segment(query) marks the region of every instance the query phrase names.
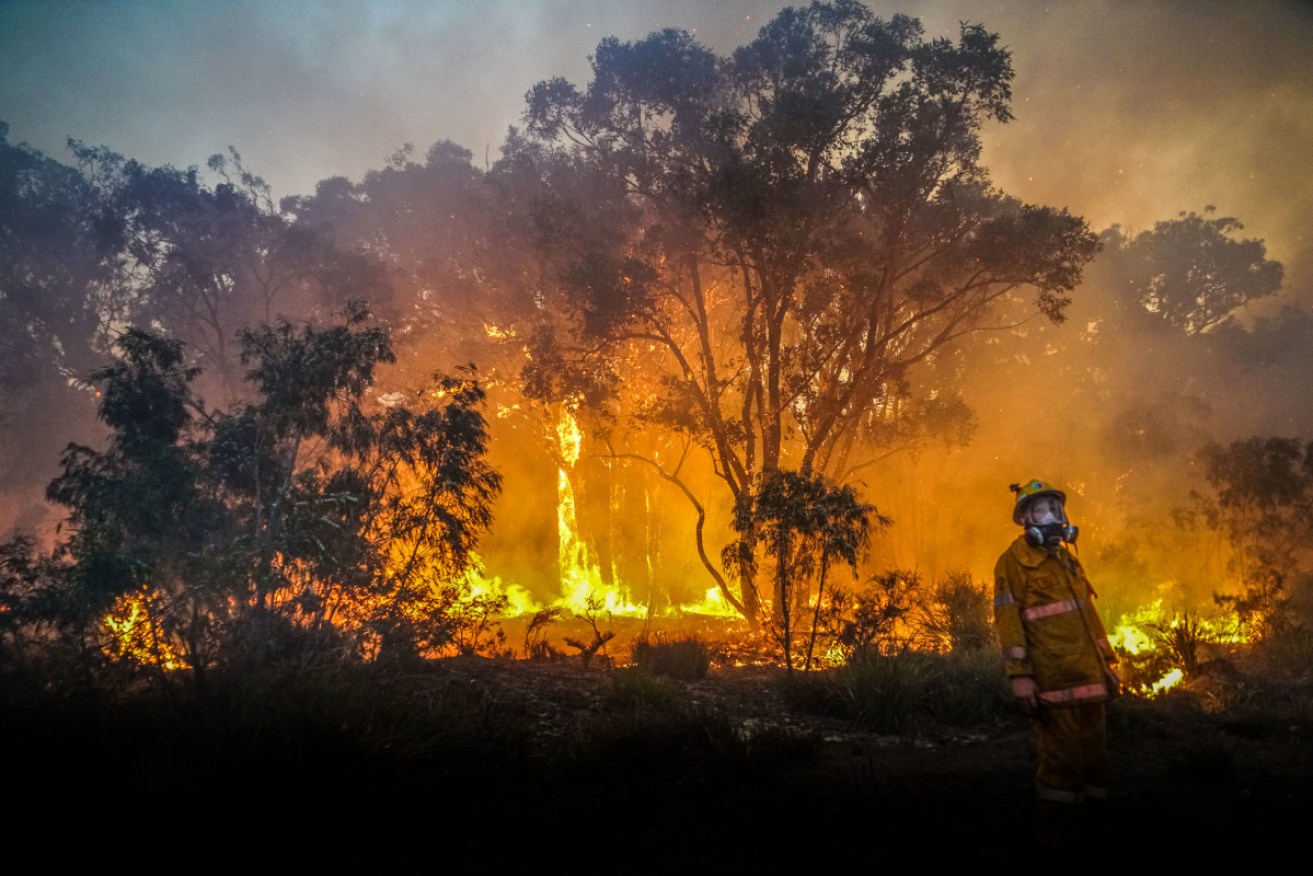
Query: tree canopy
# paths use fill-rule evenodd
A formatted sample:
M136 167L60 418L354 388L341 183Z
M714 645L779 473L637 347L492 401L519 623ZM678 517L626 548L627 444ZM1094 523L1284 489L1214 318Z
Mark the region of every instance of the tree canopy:
M132 656L151 668L187 666L200 681L213 669L287 656L406 657L452 645L461 622L459 606L470 600L465 577L478 563L473 550L491 523L491 505L502 479L485 461L487 427L480 410L484 393L472 377L438 374L428 388L380 407L368 397L377 367L394 356L386 330L366 324L368 312L353 302L336 326L265 324L242 331L239 343L255 397L226 409L208 410L192 386L199 369L185 366L183 344L134 327L118 339L119 359L90 377L103 390L98 414L111 433L106 449L70 444L48 497L69 509L67 536L43 565L21 550L2 583L27 588L14 605L16 614L52 628L93 655L148 648ZM140 604L148 605L145 643L117 641L114 619Z
M979 161L981 127L1010 120L1012 63L996 37L979 25L963 25L956 41L925 38L919 21L906 16L880 19L859 3L842 0L782 10L749 45L720 58L683 31L666 29L635 42L603 39L592 59L592 81L583 89L559 78L539 83L528 93L525 139L510 139L501 169L536 167L541 193L529 203L540 226L557 232L538 251L559 269L552 310L569 315L564 336L558 315L549 357L564 370L598 371L588 363L642 350L640 369L624 378L648 422L684 432L708 451L734 505L749 500L766 475L786 467L845 480L885 421L942 401L938 387L915 386L915 370L961 337L988 326L996 304L1029 289L1033 309L1058 323L1098 242L1083 221L1064 210L1022 203L994 189ZM579 205L560 168L597 180L587 191L618 202L610 211ZM580 258L558 244L585 235L593 244ZM748 579L742 600L748 616L756 615L756 596ZM590 233L588 221L604 217L606 228Z

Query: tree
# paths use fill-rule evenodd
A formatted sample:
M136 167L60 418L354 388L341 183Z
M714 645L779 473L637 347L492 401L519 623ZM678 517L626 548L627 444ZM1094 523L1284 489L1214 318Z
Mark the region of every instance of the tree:
M924 39L920 22L901 15L885 21L851 0L784 9L752 43L719 58L681 30L663 30L635 43L603 39L592 60L593 81L583 90L560 78L537 84L528 95L527 140L509 139L501 167L537 166L539 183L557 196L533 201L577 221L566 225L540 210L538 226L560 232L567 242L589 236L578 224L606 214L614 244L593 233L596 245L557 271L553 306L571 317L550 338L563 369L599 373L598 361L640 363L627 381L648 422L689 434L707 451L733 507L744 507L772 474L786 468L845 480L882 427L937 398L939 387L915 387L915 370L988 321L996 305L1025 287L1034 291L1032 308L1058 323L1097 243L1083 221L1061 210L1024 204L993 190L979 161L981 125L1010 120L1011 64L996 36L975 25L963 25L958 42ZM601 180L591 191L608 192L625 207L604 211L576 205L554 175L567 165ZM750 620L758 617L761 602L746 566L739 594L724 593ZM568 245L536 250L553 263L570 258ZM751 529L740 535L744 558L757 549Z
M1214 595L1217 603L1230 606L1257 640L1287 631L1293 619L1287 610L1291 599L1290 584L1306 585L1313 570L1313 555L1308 546L1313 533L1313 442L1277 437L1252 437L1224 445L1210 444L1200 454L1211 495L1195 493L1193 497L1205 523L1228 541L1232 556L1227 569L1241 585L1238 594Z
M24 145L7 142L7 126L0 121L0 322L6 329L0 336L0 486L16 490L11 507L28 509L27 519L0 521L30 528L35 521L30 515L39 505L39 494L53 473L53 457L48 468L39 455L94 426L94 404L89 387L78 379L101 362L106 349L104 334L116 251L106 231L102 205L93 187L78 171Z
M1252 239L1235 239L1234 234L1244 228L1234 217L1209 218L1216 210L1209 205L1202 214L1182 212L1177 219L1157 222L1152 229L1128 239L1115 227L1107 235L1111 248L1122 250L1121 258L1128 281L1116 287L1128 294L1130 314L1152 314L1189 336L1210 331L1233 318L1238 310L1249 303L1274 294L1282 285L1283 265L1267 259L1263 241Z
M792 672L794 636L800 626L795 614L811 606L813 611L804 659L804 671L810 668L825 594L824 590L831 565L837 560L846 563L855 574L860 553L866 548L874 515L876 526L885 527L893 521L879 514L873 505L859 501L853 489L789 471L776 471L753 498L752 505L740 508L735 520L736 531L751 535L751 541L742 539L727 546L724 555L727 568L756 570L756 543L761 542L774 573L774 611L771 628L783 650L786 669ZM815 580L814 596L810 583Z
M102 223L112 237L119 260L116 297L118 321L159 326L183 342L204 367L211 394L222 392L231 399L242 394L242 373L235 341L240 328L288 317L323 320L355 298L386 300L387 277L379 261L364 251L341 249L310 224L295 223L273 205L267 184L244 166L237 150L209 158L207 169L218 181L210 183L200 168L149 167L104 148L69 142L84 177L95 184L102 205Z
M515 488L514 523L484 540L481 552L504 578L551 578L544 573L557 556L556 471L575 473L558 450L556 432L566 413L551 404L526 403L526 392L533 399L535 378L519 380L526 363L545 363L539 353L547 348L535 340L533 317L544 315L537 291L549 282L510 242L503 226L521 221L525 213L495 199L500 189L470 163L471 153L447 141L438 141L420 158L408 145L395 153L384 168L367 173L359 183L336 177L319 183L313 196L287 199L282 204L298 225L329 237L338 247L364 250L385 263L395 301L394 337L399 354L394 379L423 379L436 361L477 362L490 409L498 413L498 430L489 452ZM515 186L507 200L534 196L528 184Z
M53 585L63 596L52 611L90 653L104 652L114 638L103 619L133 599L145 607L152 646L190 668L199 685L213 668L286 657L295 648L322 656L325 644L362 656L415 656L450 643L470 594L463 587L477 541L491 523L490 507L501 479L483 460L487 438L482 391L472 378L436 375L432 387L374 410L368 398L378 367L392 360L387 331L367 324L368 311L353 302L340 325L320 328L283 322L244 329L239 338L255 399L211 412L190 388L198 372L185 366L182 343L132 328L119 340L121 359L91 376L104 390L99 414L112 433L106 451L74 445L64 454L64 473L50 485L49 498L69 508L69 537L57 552L65 564Z

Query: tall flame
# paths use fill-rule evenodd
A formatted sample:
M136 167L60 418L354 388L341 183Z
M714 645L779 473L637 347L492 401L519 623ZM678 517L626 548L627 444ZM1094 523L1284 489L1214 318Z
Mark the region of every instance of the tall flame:
M577 614L594 614L600 612L615 615L641 617L648 613L648 608L632 601L623 585L607 583L585 540L579 534L575 497L571 475L580 455L583 437L576 420L570 411L563 407L556 428L556 436L561 465L558 469L557 509L558 559L561 582L561 597L555 604L571 610Z

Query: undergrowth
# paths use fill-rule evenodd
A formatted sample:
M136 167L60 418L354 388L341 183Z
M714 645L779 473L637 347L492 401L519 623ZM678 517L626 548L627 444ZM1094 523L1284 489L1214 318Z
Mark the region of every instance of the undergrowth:
M940 654L913 652L889 655L870 650L859 652L845 665L819 673L796 673L780 680L785 699L795 711L849 719L863 729L882 734L914 734L933 725L964 726L986 722L1010 707L1007 687L995 655L985 651L970 651L963 654Z

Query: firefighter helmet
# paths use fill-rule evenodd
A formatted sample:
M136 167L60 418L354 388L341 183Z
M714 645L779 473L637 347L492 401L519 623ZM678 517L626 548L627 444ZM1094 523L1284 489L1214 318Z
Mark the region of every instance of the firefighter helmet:
M1065 506L1066 495L1063 491L1044 481L1035 479L1020 483L1011 484L1009 488L1016 494L1013 515L1014 522L1022 526L1026 525L1022 515L1029 501L1039 496L1046 495L1054 496Z

